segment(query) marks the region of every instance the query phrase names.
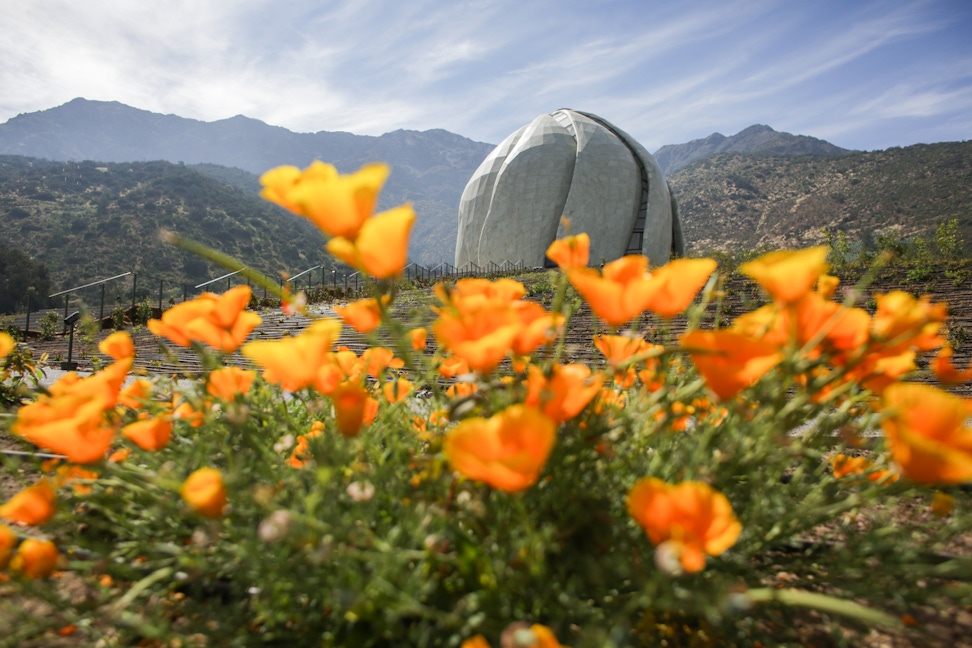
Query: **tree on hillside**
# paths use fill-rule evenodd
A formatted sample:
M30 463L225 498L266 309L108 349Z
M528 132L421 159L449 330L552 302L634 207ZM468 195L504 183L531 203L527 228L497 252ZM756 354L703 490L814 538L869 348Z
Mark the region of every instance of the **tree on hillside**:
M33 307L39 306L46 302L46 298L51 289L51 283L47 267L43 263L33 260L25 253L18 249L0 245L0 313L7 314L26 309L28 292L30 291Z

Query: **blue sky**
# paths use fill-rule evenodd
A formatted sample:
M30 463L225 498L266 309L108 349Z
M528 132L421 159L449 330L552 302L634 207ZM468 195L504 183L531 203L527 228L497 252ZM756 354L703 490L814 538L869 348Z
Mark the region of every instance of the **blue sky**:
M495 143L539 114L565 107L597 113L638 138L650 150L719 132L729 135L757 122L779 130L823 138L846 148L870 150L926 142L972 139L972 0L738 0L659 2L651 0L288 0L3 0L0 11L0 120L60 105L76 97L116 101L147 110L210 121L242 114L299 132L326 130L375 135L394 130L443 128L479 141Z

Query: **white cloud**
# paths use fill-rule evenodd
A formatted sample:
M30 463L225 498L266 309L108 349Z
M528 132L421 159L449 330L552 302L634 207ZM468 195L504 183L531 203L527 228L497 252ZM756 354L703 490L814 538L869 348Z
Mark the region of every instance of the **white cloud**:
M340 2L248 0L221 1L159 0L147 4L122 0L7 0L0 9L0 121L22 112L47 109L76 97L119 101L144 109L212 121L240 113L298 131L339 130L375 135L399 128L444 128L479 140L496 142L538 114L566 106L600 113L651 148L704 136L716 130L729 134L756 121L819 136L829 133L881 144L880 123L908 121L915 132L959 139L962 134L921 122L937 119L958 130L966 123L955 115L970 108L972 45L968 41L971 12L944 0L892 0L870 4L795 5L787 0L702 1L671 5L657 2L545 0L472 0L443 3L438 0L348 0Z

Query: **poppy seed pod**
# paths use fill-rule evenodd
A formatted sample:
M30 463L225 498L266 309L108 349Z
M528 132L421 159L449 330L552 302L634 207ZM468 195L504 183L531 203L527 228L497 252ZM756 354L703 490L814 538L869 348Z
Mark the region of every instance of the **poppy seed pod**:
M569 234L561 219L568 218L573 234L586 233L590 236L590 262L597 265L630 254L645 254L655 266L667 263L672 253L683 256L685 247L676 203L660 167L644 147L626 133L596 115L565 109L542 115L509 136L492 151L470 178L461 197L455 266L523 261L528 266L553 265L544 258L549 244Z

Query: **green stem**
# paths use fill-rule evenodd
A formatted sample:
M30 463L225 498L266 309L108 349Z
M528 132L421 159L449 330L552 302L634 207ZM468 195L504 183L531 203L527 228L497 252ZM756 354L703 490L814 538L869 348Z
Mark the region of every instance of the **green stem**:
M163 567L142 579L130 588L126 594L113 604L113 607L121 611L139 596L143 592L159 582L171 577L173 573L173 567Z
M256 271L249 268L244 264L230 256L199 243L182 237L172 232L166 232L162 234L163 241L202 257L229 270L236 271L253 281L256 285L264 288L278 298L283 299L284 293L275 281Z
M754 603L762 603L775 602L794 607L805 607L831 614L842 615L869 624L878 625L891 628L900 628L902 624L897 618L880 610L876 610L848 600L803 590L793 589L760 588L749 590L745 596Z

